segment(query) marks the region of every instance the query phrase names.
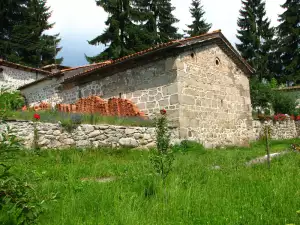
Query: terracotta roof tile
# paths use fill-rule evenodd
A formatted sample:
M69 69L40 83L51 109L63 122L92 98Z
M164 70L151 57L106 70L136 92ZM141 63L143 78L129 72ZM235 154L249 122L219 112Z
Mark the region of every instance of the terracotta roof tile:
M13 68L23 70L25 71L36 72L48 75L52 73L51 72L40 69L30 67L15 63L11 62L1 59L0 60L0 65Z

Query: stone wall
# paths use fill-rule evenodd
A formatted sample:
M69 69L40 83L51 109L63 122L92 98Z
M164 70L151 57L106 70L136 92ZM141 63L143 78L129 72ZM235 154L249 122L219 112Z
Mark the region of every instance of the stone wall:
M290 139L295 138L300 136L300 126L299 122L296 122L292 120L279 121L273 122L275 121L262 122L257 120L253 120L252 124L253 130L253 140L257 140L259 139L261 135L262 129L265 125L270 125L272 132L272 139L278 140L281 139Z
M179 117L178 110L179 108L177 91L177 76L176 67L174 66L175 58L169 58L169 59L157 61L122 72L117 73L107 77L98 79L80 86L75 86L71 84L66 84L63 89L59 83L64 79L63 77L58 80L44 81L31 87L22 90L22 92L31 106L40 102L43 101L54 104L62 103L67 104L72 104L81 98L86 98L92 95L95 95L107 100L110 98L119 97L130 100L142 111L151 118L163 108L167 109L169 117L175 124ZM67 77L68 73L63 76Z
M64 80L60 77L61 78L52 78L51 80L47 80L41 81L41 82L21 90L22 94L26 97L27 104L30 106L34 106L42 102L46 102L50 104L54 107L57 104L63 102L63 98L60 89L60 83Z
M149 127L131 127L107 125L81 125L69 133L59 124L45 123L36 123L38 134L38 144L43 148L60 148L77 147L81 148L92 147L137 147L145 149L150 148L155 146L155 128ZM264 123L253 119L250 139L254 141L259 139L261 134L262 129L265 123L270 125L272 130L272 139L292 139L300 136L300 123L291 120L276 122L270 121ZM9 122L5 125L0 125L0 134L5 130L7 125L10 127L16 136L21 139L27 148L31 148L33 146L34 134L34 122ZM171 127L171 137L172 143L176 143L180 142L178 129L175 127Z
M98 147L102 146L113 147L141 147L146 148L155 146L155 128L145 127L130 127L106 125L80 125L70 133L64 130L65 129L58 124L44 123L37 123L38 137L38 144L43 148L65 148L74 146L75 147ZM27 148L31 148L33 146L34 134L34 122L8 122L8 125L13 131L24 143ZM172 129L172 139L175 140L177 135L176 129ZM6 129L6 125L0 125L0 132L2 132Z
M8 67L4 66L0 66L3 70L4 71L0 72L0 87L3 88L13 90L15 90L20 87L24 85L35 81L35 80L43 78L45 75L34 72L25 71Z
M169 58L171 59L162 60L154 62L105 77L80 86L68 87L63 91L64 103L73 103L81 97L85 98L94 95L98 96L104 99L107 99L115 97L119 98L119 97L127 99L131 101L142 111L151 118L163 108L167 109L169 114L169 118L173 120L178 120L178 111L179 107L178 103L176 67L172 66L174 65L175 58Z
M201 142L207 147L214 147L224 145L248 145L249 141L249 133L251 129L251 107L249 85L249 79L218 46L214 45L200 48L183 53L177 60L179 98L180 110L179 114L180 122L180 138L195 140Z

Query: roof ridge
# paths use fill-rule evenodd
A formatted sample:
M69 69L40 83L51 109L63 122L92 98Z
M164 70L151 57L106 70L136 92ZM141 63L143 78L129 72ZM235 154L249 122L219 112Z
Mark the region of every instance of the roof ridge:
M179 44L185 41L199 38L200 37L205 36L216 33L220 33L221 32L220 28L219 30L217 30L200 35L183 39L179 39L168 41L170 42L161 43L150 48L134 53L111 61L110 65L111 64L123 61L123 60L131 58L134 56L138 56L151 51L151 50L155 50L160 48L162 47L166 47L172 44L179 43ZM107 65L109 64L100 64L102 65L100 65L89 70L84 71L74 75L66 79L66 80L70 80L71 79L74 77L79 76L83 74L92 72Z
M36 71L48 74L51 74L51 72L37 68L27 66L12 62L5 60L1 58L0 59L0 65L3 64L5 65L3 66L12 66L19 67L24 69Z
M102 64L106 64L110 62L111 61L113 60L107 60L105 61L96 63L84 65L70 68L61 70L61 72L65 72L74 70L82 68L94 66L100 64L98 65Z

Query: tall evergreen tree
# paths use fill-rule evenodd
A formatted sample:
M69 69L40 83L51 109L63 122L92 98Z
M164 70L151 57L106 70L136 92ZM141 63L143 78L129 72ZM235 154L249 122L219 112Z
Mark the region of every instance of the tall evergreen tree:
M0 58L6 59L9 60L10 58L14 58L13 56L15 52L15 50L14 49L19 47L20 46L17 41L16 43L11 40L12 39L14 27L19 25L23 22L25 15L26 7L28 3L28 0L17 0L13 1L9 0L1 0L0 3Z
M130 0L96 0L97 6L101 6L109 15L107 21L104 23L108 26L103 33L95 38L88 43L94 45L104 44L105 46L109 45L104 51L94 57L90 57L86 56L86 59L91 63L97 62L105 60L118 58L138 51L144 47L141 40L142 34L142 30L133 21L139 21L139 15L137 11L135 11L131 4Z
M167 42L174 39L178 39L182 37L177 31L179 30L173 24L179 21L172 13L175 9L172 5L171 0L135 0L140 10L145 13L145 26L149 36L148 40L150 43L150 45L162 43Z
M2 57L10 61L34 67L39 67L56 62L58 64L62 63L63 58L54 59L61 48L57 47L60 40L57 35L47 35L43 33L52 28L54 24L50 24L48 21L51 15L50 8L46 4L46 0L28 0L27 2L23 2L20 7L11 8L11 13L19 15L19 21L10 25L5 26L11 30L5 41L0 42L0 47L4 48L6 42L6 46L10 46L9 52L4 52Z
M107 48L104 51L97 55L92 57L86 56L86 59L91 63L97 62L105 60L118 58L150 47L158 43L166 42L170 40L179 38L180 36L177 32L177 28L172 25L178 21L172 14L172 12L175 8L171 4L171 0L96 0L96 4L104 9L109 15L107 20L105 23L107 27L103 33L95 38L89 41L89 44L94 45L104 44Z
M240 16L238 20L238 24L239 28L237 37L241 43L235 45L241 54L250 64L256 71L256 75L260 80L263 78L270 79L273 75L271 68L272 61L274 48L274 37L275 29L270 27L270 20L266 17L265 4L262 0L242 0L242 8L240 11Z
M278 51L280 59L280 63L282 67L281 81L292 81L296 83L300 82L300 0L286 0L286 2L281 6L286 10L280 15L279 20L282 23L278 27L278 37L279 47Z
M212 25L212 24L207 23L204 18L203 19L205 13L201 4L201 0L192 0L192 5L190 9L190 12L192 16L193 20L192 24L186 26L189 28L189 29L185 31L188 35L192 37L195 36L207 33L210 29Z

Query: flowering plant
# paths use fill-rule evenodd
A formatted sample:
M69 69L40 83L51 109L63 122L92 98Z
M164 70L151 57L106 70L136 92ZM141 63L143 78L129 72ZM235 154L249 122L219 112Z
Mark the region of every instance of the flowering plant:
M34 116L33 116L35 120L40 120L40 115L38 114L34 114Z
M165 109L161 109L160 112L161 115L165 115L167 113Z
M287 116L284 114L276 114L278 115L274 115L274 117L273 117L275 121L283 121L287 119Z

